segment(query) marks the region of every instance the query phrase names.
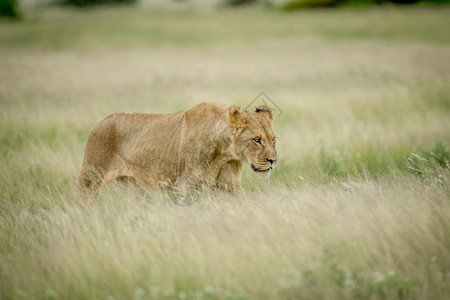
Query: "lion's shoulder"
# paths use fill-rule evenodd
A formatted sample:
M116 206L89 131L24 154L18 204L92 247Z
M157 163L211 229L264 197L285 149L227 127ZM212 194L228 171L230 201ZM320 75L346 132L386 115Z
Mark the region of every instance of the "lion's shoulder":
M208 102L203 102L192 107L185 111L186 120L192 124L190 125L198 124L199 126L203 126L207 123L222 123L226 120L225 115L227 110L227 106L219 104Z

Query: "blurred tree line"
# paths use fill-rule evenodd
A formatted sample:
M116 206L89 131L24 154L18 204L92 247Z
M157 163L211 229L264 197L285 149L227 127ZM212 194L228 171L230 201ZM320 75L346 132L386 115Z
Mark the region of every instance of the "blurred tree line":
M134 0L65 0L66 3L71 4L78 6L84 6L100 4L132 4L138 1Z
M8 17L13 18L17 18L20 16L18 6L17 0L0 0L0 16Z
M331 7L350 6L361 6L382 4L390 2L403 4L422 3L432 3L439 4L450 3L450 0L215 0L216 2L221 3L227 6L236 7L252 4L263 4L268 7L279 8L283 10L294 10L306 8ZM80 7L104 4L132 4L140 0L60 0L60 3L63 3ZM18 4L18 0L0 0L0 17L20 18L20 14ZM185 2L190 2L190 0L172 0L170 1Z
M359 6L374 5L386 3L408 4L419 3L449 3L450 0L226 0L225 2L231 6L238 6L246 4L258 3L263 3L270 6L278 7L285 10L295 10L305 8L334 7L345 6Z
M405 4L422 3L449 3L450 0L290 0L286 1L282 1L283 3L279 6L285 10L293 10L305 8L331 7L348 6L362 6L375 5L389 3Z

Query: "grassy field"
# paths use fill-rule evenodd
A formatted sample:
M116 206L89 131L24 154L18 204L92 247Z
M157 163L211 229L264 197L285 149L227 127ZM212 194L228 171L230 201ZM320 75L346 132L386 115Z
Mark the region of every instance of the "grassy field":
M0 29L0 299L446 299L450 298L450 34L450 8L442 7L345 9L284 13L259 9L204 11L122 7L83 11L53 8L32 12L21 22L1 22ZM263 90L284 112L273 122L278 138L279 165L269 180L259 180L246 165L243 175L244 196L238 198L204 193L190 207L175 206L165 194L153 193L144 199L125 187L113 184L104 189L97 201L85 207L75 201L75 187L88 134L97 122L113 112L131 111L164 113L182 110L202 101L247 106Z

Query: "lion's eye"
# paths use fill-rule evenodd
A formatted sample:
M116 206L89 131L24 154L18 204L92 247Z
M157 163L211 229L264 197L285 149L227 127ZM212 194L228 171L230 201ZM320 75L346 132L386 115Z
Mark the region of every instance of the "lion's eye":
M256 143L262 144L261 143L261 139L259 138L255 138L252 140Z

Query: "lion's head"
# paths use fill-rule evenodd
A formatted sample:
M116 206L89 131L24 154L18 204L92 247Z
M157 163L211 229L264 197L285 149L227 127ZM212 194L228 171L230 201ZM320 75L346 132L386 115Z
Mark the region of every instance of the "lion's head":
M261 105L256 108L255 112L251 112L240 108L236 106L231 106L228 110L228 119L231 130L231 139L234 152L240 159L248 161L253 171L261 177L265 178L269 177L272 169L274 169L277 163L277 155L275 147L276 139L272 129L273 114L269 107L265 105Z

